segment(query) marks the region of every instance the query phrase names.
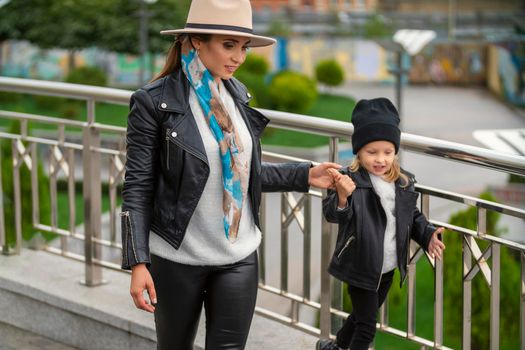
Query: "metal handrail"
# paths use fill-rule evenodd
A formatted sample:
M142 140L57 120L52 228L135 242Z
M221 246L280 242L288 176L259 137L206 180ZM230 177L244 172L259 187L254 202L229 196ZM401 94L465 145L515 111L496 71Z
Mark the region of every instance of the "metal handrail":
M473 146L405 133L401 134L401 144L404 149L418 153L425 154L500 171L525 176L525 157L516 156ZM49 95L114 103L127 105L132 92L124 90L109 88L88 86L76 84L4 77L0 77L0 90ZM271 120L270 126L332 137L348 139L354 133L351 123L291 113L262 109L258 109Z

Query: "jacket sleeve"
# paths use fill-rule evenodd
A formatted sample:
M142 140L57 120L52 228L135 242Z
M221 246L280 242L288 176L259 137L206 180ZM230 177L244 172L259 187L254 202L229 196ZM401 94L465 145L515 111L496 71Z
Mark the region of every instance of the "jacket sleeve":
M149 237L151 214L158 162L159 134L159 126L154 104L149 94L143 90L138 90L132 96L130 102L130 112L128 117L127 136L127 153L125 179L122 195L123 199L122 212L122 269L129 269L133 266L140 263L150 264L149 245Z
M421 247L427 251L429 243L433 233L437 228L429 222L424 215L420 212L418 208L414 208L413 217L413 225L411 233L411 238L415 240Z
M308 180L311 163L306 162L302 163L274 163L262 162L261 175L262 192L288 192L292 191L299 192L308 192L309 188Z
M411 239L415 240L423 249L427 251L429 243L433 233L436 229L434 225L432 225L420 211L417 207L414 207L412 216L413 218L411 234ZM414 186L416 182L414 175L405 171L405 173L409 176L411 183L411 190L415 191Z
M348 204L346 208L342 210L337 210L339 201L337 191L333 190L328 190L327 196L323 199L322 203L323 207L323 214L325 218L328 222L335 223L340 223L351 220L353 215L352 195L348 199Z

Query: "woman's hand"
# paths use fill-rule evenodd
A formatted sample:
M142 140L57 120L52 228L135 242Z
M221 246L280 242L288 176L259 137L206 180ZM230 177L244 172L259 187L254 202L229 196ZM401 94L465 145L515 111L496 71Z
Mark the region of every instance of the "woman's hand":
M356 186L352 179L348 176L342 174L336 170L332 169L328 169L334 183L338 196L339 200L338 207L343 208L347 206L347 198L352 194L356 187Z
M144 264L139 264L132 267L132 273L130 291L132 297L136 307L145 311L153 313L155 310L155 305L157 302L156 298L156 294L153 281L150 273ZM144 297L144 290L147 290L151 303L148 303Z
M442 255L444 250L445 250L445 246L443 242L439 239L439 235L443 232L444 232L444 228L440 227L435 231L433 233L430 241L428 247L428 253L429 251L431 257L434 258L438 258L436 259L441 260Z
M316 187L325 189L328 188L334 188L333 179L329 171L332 169L340 169L342 166L338 164L329 162L325 162L320 164L309 169L309 177L308 179L309 185Z

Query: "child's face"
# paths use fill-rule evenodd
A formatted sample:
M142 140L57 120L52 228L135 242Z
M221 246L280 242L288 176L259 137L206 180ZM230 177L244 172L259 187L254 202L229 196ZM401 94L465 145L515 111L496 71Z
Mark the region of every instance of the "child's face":
M395 158L395 148L394 144L388 141L375 141L367 144L360 149L357 155L362 166L370 173L378 176L382 176L390 170Z

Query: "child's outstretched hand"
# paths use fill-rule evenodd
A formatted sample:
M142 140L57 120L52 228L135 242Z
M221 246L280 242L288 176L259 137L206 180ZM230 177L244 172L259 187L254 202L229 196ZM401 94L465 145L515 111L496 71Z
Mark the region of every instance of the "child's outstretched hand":
M442 226L435 231L433 233L430 241L428 247L428 253L429 251L431 257L440 260L444 250L445 250L445 246L443 242L439 239L439 235L443 234L444 229Z
M338 206L342 208L347 207L347 198L352 194L356 187L355 183L353 181L349 176L341 174L340 172L334 169L329 169L330 175L331 175L336 189L338 194L339 200Z

